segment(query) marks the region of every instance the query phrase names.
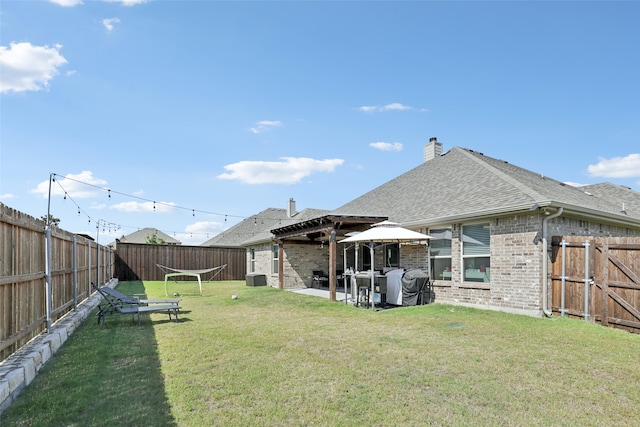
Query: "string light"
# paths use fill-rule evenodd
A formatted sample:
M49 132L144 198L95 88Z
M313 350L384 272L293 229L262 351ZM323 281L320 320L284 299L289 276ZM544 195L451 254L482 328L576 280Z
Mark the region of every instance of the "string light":
M57 184L64 193L63 200L70 200L77 208L77 213L80 217L83 213L87 216L88 225L94 219L86 212L79 205L61 185L61 181L67 180L77 182L84 185L106 191L109 199L112 199L111 193L118 194L131 198L153 203L153 211L156 211L156 205L163 205L175 209L191 210L194 218L196 211L205 214L223 216L225 225L231 217L245 220L247 217L225 213L221 213L213 212L191 208L185 208L174 204L159 202L120 192L107 188L100 187L95 185L57 174L51 173L51 180ZM97 229L102 221L103 223L103 233L108 227L109 233L122 230L122 225L100 219L94 220ZM237 236L240 238L252 235L252 233L232 232L218 235L226 237L233 236ZM267 221L271 220L276 224L282 225L282 218L270 218L260 216L262 226ZM254 216L254 225L258 225L258 216ZM140 230L140 227L130 226L125 226L128 228ZM209 232L205 233L195 233L197 234L206 235L207 239L209 238ZM56 177L62 177L62 180L56 180ZM177 231L173 231L174 238ZM193 231L189 235L193 237ZM184 233L180 231L179 234Z

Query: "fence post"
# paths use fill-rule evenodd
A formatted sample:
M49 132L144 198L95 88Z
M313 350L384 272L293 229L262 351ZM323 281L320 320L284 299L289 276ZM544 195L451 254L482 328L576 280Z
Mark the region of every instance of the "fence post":
M566 278L566 248L567 242L563 239L561 243L562 248L561 279L561 310L560 308L561 316L564 317L566 310L565 305L565 300Z
M584 320L588 322L589 316L589 286L590 282L589 271L589 253L590 243L588 240L582 244L585 246L585 260L584 293Z
M609 279L609 254L608 237L603 240L601 255L602 260L601 263L601 283L602 313L602 322L601 322L603 326L608 326L608 316L609 318L608 309L608 297L609 289L608 285Z
M72 257L73 261L73 301L74 311L78 310L77 309L77 296L78 290L77 275L78 271L77 262L77 237L75 234L72 241L73 243L73 253Z

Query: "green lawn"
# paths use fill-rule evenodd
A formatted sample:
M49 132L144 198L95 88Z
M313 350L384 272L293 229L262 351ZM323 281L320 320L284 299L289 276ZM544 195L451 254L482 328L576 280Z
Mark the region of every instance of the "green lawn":
M81 326L0 419L1 426L82 426L107 425L155 426L340 425L384 426L409 425L537 425L636 426L640 417L640 336L576 320L535 318L436 304L374 312L320 299L264 287L246 287L243 282L204 282L204 297L198 295L197 283L170 284L170 291L180 291L183 309L179 323L169 322L166 313L143 317L140 327L127 316L108 316L102 331L92 318ZM117 288L127 294L145 292L151 297L164 297L164 282L126 282Z

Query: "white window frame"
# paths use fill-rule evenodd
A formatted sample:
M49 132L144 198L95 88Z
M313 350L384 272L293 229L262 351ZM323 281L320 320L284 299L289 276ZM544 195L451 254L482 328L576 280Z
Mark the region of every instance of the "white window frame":
M491 251L491 247L490 243L491 237L491 223L487 221L478 222L463 224L460 231L461 249L461 277L463 282L481 282L490 283ZM488 230L487 241L487 245L480 245L472 246L467 242L469 248L473 247L472 253L465 253L465 227L475 227L480 226ZM474 259L473 268L468 269L467 265ZM481 249L486 247L486 253ZM481 238L485 238L485 236L477 236ZM484 243L478 240L479 243Z
M250 272L253 273L257 271L255 271L256 261L256 252L255 248L251 248L249 249L250 253Z
M432 255L432 245L434 241L433 239L430 240L429 245L429 266L431 278L433 280L439 280L452 281L453 279L452 265L453 245L453 226L444 226L439 228L433 228L429 229L428 234L431 235L436 234L436 232L447 232L451 233L450 246L448 255ZM449 259L449 270L440 272L434 267L436 260L446 260ZM445 239L435 239L438 240L447 240Z
M279 272L279 246L280 245L276 244L272 246L272 274L278 274Z

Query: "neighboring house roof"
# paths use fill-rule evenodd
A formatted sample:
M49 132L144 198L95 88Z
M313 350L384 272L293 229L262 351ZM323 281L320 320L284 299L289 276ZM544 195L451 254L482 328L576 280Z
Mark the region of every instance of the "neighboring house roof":
M449 151L426 162L334 210L331 214L387 215L389 220L406 225L436 224L529 210L535 206L563 207L566 212L600 217L621 223L640 225L640 212L637 193L629 195L630 203L623 214L619 198L614 204L613 198L598 197L595 192L586 192L583 188L571 186L558 181L468 149L454 147ZM604 194L609 194L606 187L597 187Z
M158 238L164 240L165 244L173 244L177 245L181 244L181 242L157 229L153 228L144 228L128 235L122 237L117 240L121 243L147 243L147 238L155 234Z
M289 217L286 209L269 208L257 214L245 219L239 223L203 243L202 246L244 247L271 241L272 237L271 229L295 223L324 215L328 211L317 209L305 209Z

